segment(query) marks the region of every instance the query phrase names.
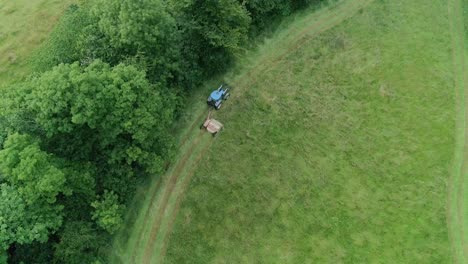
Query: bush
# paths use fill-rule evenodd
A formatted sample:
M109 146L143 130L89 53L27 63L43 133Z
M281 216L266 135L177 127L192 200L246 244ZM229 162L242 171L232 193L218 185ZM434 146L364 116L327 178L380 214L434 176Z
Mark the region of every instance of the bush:
M211 0L207 1L195 0L190 0L180 1L172 0L171 5L174 10L180 28L184 37L183 42L183 55L191 59L205 75L222 72L229 65L232 60L234 54L238 53L246 42L248 38L249 27L251 19L247 11L243 5L234 0Z
M119 204L118 197L115 193L105 190L104 193L100 200L94 201L91 205L95 210L93 213L92 219L96 221L99 227L103 228L105 230L110 234L114 233L120 228L123 223L123 219L122 215L125 207Z
M62 63L71 63L84 60L80 45L86 33L85 28L93 23L92 22L88 7L86 6L71 5L67 10L60 21L54 29L47 40L39 50L33 57L32 62L33 69L38 72L42 72L47 71Z
M97 259L98 251L97 249L104 244L105 240L93 226L90 222L76 221L65 223L63 229L60 233L60 241L55 246L54 260L58 263L78 264L85 263L91 263Z
M119 62L124 60L129 57L134 57L139 55L145 61L148 73L150 78L163 84L166 79L170 79L176 75L181 74L178 71L178 62L180 59L179 48L180 38L175 19L167 12L163 2L158 0L144 0L140 1L126 0L121 1L107 0L99 0L93 9L92 15L97 22L97 30L92 30L103 35L108 41L115 58L106 58L111 62ZM98 58L104 58L107 56L99 56Z

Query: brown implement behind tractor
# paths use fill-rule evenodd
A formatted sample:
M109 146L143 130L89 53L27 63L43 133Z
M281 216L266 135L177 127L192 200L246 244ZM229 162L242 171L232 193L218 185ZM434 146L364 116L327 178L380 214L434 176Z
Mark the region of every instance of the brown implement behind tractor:
M204 122L200 127L200 129L201 129L205 128L207 131L213 135L213 137L217 135L217 133L223 129L223 124L216 120L212 118L211 117L211 110L208 114L208 116Z

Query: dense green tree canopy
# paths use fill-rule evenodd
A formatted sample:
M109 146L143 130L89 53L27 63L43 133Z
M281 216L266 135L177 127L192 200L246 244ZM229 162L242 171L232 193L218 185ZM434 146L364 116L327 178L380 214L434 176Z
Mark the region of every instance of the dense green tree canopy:
M7 253L3 251L0 251L0 264L6 264L8 259L7 257Z
M61 236L60 242L56 245L55 258L60 263L78 264L85 263L92 263L96 258L97 248L104 242L98 236L97 232L90 222L78 221L73 221L64 224L64 227Z
M152 0L143 0L139 1L125 0L121 1L103 0L99 0L92 12L98 19L99 29L110 39L111 45L117 48L125 50L125 55L140 52L150 55L158 55L162 60L166 54L166 50L171 49L177 30L175 20L166 10L162 1ZM106 9L101 7L106 5Z
M106 53L112 56L104 55L104 60L113 63L134 57L140 63L144 64L149 74L149 78L153 81L165 84L165 81L173 79L182 73L179 71L180 49L180 35L175 20L167 11L165 7L165 2L160 0L143 0L139 1L127 0L120 1L106 0L98 0L92 10L93 18L96 22L96 25L90 25L93 31L90 35L93 42L97 39L102 42L101 47L97 47L98 50L105 50L102 46L108 45ZM87 42L87 46L96 47L94 43Z
M247 8L251 14L253 19L253 24L256 26L261 28L266 26L266 23L273 17L280 15L288 15L292 10L291 2L282 0L248 0L245 2Z
M229 65L233 55L241 50L243 44L247 41L249 28L251 19L248 12L245 7L236 0L210 0L206 1L198 0L170 0L171 6L175 12L180 29L184 37L183 42L183 56L191 61L201 69L205 74L212 74L220 71L224 69Z
M119 229L123 222L122 213L123 215L124 206L120 205L118 200L118 196L114 192L110 192L106 190L100 200L94 201L91 205L95 210L93 213L93 220L96 220L98 225L99 226L111 234L115 233Z
M4 249L8 249L9 245L13 243L26 244L33 242L33 241L46 242L51 232L55 232L60 226L62 222L61 212L62 207L49 204L44 201L38 201L32 204L28 204L18 190L13 186L6 184L0 184L0 194L2 201L0 204L0 246Z
M51 156L40 149L39 143L30 136L15 134L8 137L4 145L4 149L0 151L0 171L3 176L3 180L15 186L24 199L28 204L32 204L39 200L44 199L49 203L54 203L58 194L64 191L65 175L60 169L53 165Z
M231 51L237 51L246 40L250 21L251 20L245 7L236 1L230 0L223 0L219 1L213 0L206 1L196 0L185 1L186 6L185 8L187 13L192 17L190 29L195 31L197 35L202 36L205 41L210 45L214 47L221 47Z
M38 142L29 136L25 135L14 134L9 136L4 145L4 149L0 151L0 167L1 179L4 183L0 185L1 198L0 209L0 246L5 249L12 243L30 243L34 241L46 242L50 233L56 231L62 223L62 212L63 206L59 205L56 198L59 193L69 193L65 187L65 174L53 164L52 157L40 149Z
M60 141L60 137L67 139L62 146L61 152L67 156L78 155L78 157L87 160L93 160L97 154L106 158L106 162L111 165L116 165L123 162L129 165L136 163L155 173L160 171L163 157L168 154L169 149L165 147L169 139L167 129L172 119L173 108L171 104L172 97L168 93L163 96L161 89L147 81L144 73L131 66L119 65L113 68L107 64L100 61L95 61L84 69L77 63L69 65L60 65L29 82L29 92L26 96L26 101L30 111L35 116L35 120L45 132L47 138L54 139L53 145Z

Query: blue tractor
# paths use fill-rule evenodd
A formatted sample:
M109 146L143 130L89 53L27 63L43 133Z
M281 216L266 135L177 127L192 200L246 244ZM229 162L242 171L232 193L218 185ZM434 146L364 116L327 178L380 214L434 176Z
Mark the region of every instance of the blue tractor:
M217 110L219 110L221 108L223 101L228 99L230 95L229 91L229 87L225 86L226 85L221 85L218 89L214 90L210 95L207 100L207 103L208 105L213 107Z

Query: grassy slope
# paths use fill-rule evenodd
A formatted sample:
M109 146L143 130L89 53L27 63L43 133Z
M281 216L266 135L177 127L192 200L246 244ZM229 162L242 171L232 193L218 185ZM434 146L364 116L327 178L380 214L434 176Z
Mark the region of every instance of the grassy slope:
M450 33L446 1L434 0L429 6L425 0L406 1L395 0L376 2L352 19L312 40L276 65L250 78L257 79L248 87L237 87L247 91L235 99L216 117L226 123L226 130L214 144L193 177L177 220L167 253L167 263L341 263L446 263L451 261L446 218L447 181L454 147L455 115Z
M27 60L32 51L36 48L43 42L62 13L65 8L74 0L68 0L0 0L0 87L12 82L25 76L28 72Z

